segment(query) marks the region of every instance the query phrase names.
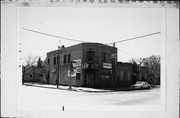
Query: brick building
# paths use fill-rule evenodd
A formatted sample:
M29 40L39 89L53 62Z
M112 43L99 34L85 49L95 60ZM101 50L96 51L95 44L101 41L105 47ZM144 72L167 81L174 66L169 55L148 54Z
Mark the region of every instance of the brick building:
M125 63L119 62L117 63L116 72L116 86L121 87L128 87L138 81L148 81L149 83L149 79L148 77L149 71L148 67L144 67L144 66L139 67L137 64L133 63L134 64L130 63Z
M75 45L69 47L65 47L63 46L56 50L47 53L47 55L46 60L44 65L46 66L46 83L51 84L67 85L78 86L82 86L98 88L100 87L104 88L108 87L112 88L113 87L127 87L133 84L138 81L149 81L148 78L149 71L147 67L139 67L137 64L117 62L117 48L110 46L105 45L98 43L83 43Z
M117 58L115 58L117 53L117 48L116 48L98 43L83 43L68 47L63 46L57 50L52 51L47 53L46 64L47 71L46 75L47 83L52 84L69 85L71 82L71 85L76 86L98 87L110 87L112 86L114 81L115 81L115 77L113 77L113 68L116 67L117 63ZM72 70L71 67L71 61L73 61L72 66ZM70 71L71 73L71 80L70 77Z

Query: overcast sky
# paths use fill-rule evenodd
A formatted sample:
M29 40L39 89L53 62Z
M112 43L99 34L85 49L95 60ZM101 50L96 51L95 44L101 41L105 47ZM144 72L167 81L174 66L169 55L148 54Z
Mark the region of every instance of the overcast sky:
M127 62L134 55L138 57L147 57L153 55L161 55L163 51L164 36L164 13L163 9L157 8L142 8L97 8L57 8L59 7L52 8L48 7L44 8L34 7L23 7L18 9L18 40L21 42L22 46L21 45L23 59L30 55L36 55L41 56L43 60L47 52L57 49L58 45L65 45L65 47L80 43L48 36L36 33L21 29L22 28L26 28L46 33L63 37L71 38L84 41L104 43L110 43L130 38L136 37L153 33L158 32L162 33L146 37L141 38L125 42L117 43L116 46L119 50L118 51L118 61Z

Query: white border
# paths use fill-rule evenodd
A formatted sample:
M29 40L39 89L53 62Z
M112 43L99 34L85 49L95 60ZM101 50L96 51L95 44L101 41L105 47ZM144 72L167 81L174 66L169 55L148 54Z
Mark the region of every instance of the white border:
M33 117L37 116L40 117L64 116L83 117L112 117L112 116L117 117L121 116L129 118L133 117L136 118L144 117L149 118L155 117L156 118L162 118L160 117L166 118L173 117L178 118L178 112L179 100L176 98L179 98L179 90L177 89L179 85L178 77L179 77L178 73L179 63L179 55L178 57L179 51L179 30L178 32L179 24L179 13L178 9L170 8L165 8L166 24L165 47L165 57L164 61L166 60L165 70L162 70L167 72L165 78L167 79L166 84L166 102L166 108L165 112L160 111L152 112L151 111L147 112L133 112L135 111L129 112L124 111L120 112L115 111L109 112L105 112L101 111L95 112L68 112L46 111L28 111L24 110L18 111L17 108L17 88L15 84L19 82L15 78L20 71L17 71L19 56L17 53L19 49L17 48L18 42L16 38L17 14L17 6L12 4L7 4L9 5L2 6L2 12L1 10L2 18L2 38L1 42L2 46L1 61L1 75L2 79L1 86L1 100L2 116ZM166 82L163 79L162 82Z

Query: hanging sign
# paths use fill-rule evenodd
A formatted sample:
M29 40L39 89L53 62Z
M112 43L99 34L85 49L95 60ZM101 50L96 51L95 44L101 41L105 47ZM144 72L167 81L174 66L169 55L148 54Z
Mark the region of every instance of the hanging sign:
M88 68L88 64L87 63L83 63L85 64L82 64L82 68L84 69Z

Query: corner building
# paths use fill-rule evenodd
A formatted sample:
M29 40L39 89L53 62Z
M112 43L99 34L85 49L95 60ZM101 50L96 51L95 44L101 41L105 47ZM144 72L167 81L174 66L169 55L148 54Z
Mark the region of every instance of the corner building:
M98 43L82 43L68 47L63 46L57 50L52 51L47 53L46 63L46 71L47 69L46 77L47 83L51 84L68 85L71 83L72 86L83 86L96 88L103 87L111 87L114 85L115 79L115 75L113 70L117 65L117 48L110 46L105 45ZM71 64L72 60L74 62Z

